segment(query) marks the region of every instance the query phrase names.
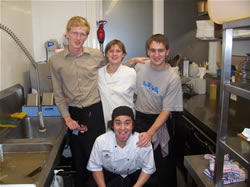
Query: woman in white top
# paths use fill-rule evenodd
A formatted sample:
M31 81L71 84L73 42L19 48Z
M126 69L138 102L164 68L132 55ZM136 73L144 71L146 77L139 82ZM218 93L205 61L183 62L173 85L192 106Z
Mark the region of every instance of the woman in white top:
M123 59L126 54L125 46L121 41L117 40L111 40L107 45L105 49L105 56L109 62L107 65L99 69L98 76L98 87L101 98L106 128L107 130L107 122L111 120L111 116L113 109L119 106L127 106L134 109L134 104L133 100L134 94L136 90L136 73L134 69L121 64Z

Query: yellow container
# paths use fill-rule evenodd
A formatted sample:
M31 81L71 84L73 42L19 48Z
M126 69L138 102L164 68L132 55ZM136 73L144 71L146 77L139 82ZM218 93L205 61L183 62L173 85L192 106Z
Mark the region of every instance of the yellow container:
M210 100L216 100L217 90L217 88L216 83L212 82L210 86Z

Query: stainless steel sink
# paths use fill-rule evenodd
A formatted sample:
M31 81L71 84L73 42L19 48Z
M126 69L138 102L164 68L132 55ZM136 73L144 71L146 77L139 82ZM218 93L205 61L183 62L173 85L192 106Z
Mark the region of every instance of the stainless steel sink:
M0 144L0 156L4 153L13 153L13 154L17 152L46 152L51 150L53 146L52 144L48 143L13 143L2 143L4 144Z
M63 129L64 122L63 118L59 117L44 117L45 124L46 130L45 132L40 132L39 129L39 119L36 117L27 117L23 119L17 124L17 127L13 128L6 134L4 138L7 139L30 139L45 138L49 138L58 137Z
M50 153L54 145L48 144L38 144L34 143L30 144L20 144L16 143L14 144L0 144L0 169L1 173L0 178L0 186L4 186L4 184L25 184L25 186L32 186L37 182L43 168L44 168Z
M19 187L23 186L28 187L40 187L49 186L53 177L53 170L55 165L59 162L60 156L64 146L63 142L65 135L67 132L67 128L62 117L46 117L43 118L45 119L46 132L39 132L39 122L37 117L25 118L21 120L18 120L16 128L0 128L0 187L6 187L15 186ZM20 111L24 103L25 99L22 85L16 85L0 92L0 116L4 119L10 115L11 113Z

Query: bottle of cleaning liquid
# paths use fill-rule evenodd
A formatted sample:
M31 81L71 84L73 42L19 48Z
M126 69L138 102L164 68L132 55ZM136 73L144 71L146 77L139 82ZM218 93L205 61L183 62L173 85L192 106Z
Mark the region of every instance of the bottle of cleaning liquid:
M62 169L58 169L60 170L54 170L54 177L50 186L51 187L64 187L64 182L62 176L61 176L57 174L61 171L65 171Z
M216 100L217 91L217 87L215 82L212 82L210 85L210 100Z

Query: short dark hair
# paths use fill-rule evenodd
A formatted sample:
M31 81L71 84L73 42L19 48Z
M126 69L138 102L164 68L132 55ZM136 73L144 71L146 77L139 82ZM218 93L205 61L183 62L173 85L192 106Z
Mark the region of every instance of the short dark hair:
M120 106L116 108L115 108L112 113L112 120L109 121L107 125L109 129L110 128L113 132L114 130L113 131L114 120L115 118L122 115L129 116L131 118L132 122L132 124L133 126L134 127L134 113L132 109L130 107L126 106ZM132 134L134 132L134 128L133 127Z
M165 35L161 34L155 34L151 36L147 39L145 47L146 51L149 49L151 43L154 41L158 43L162 43L165 47L167 51L169 48L169 43L168 39Z
M113 40L112 40L106 45L105 50L105 57L107 54L108 50L110 50L110 48L114 45L118 45L119 47L126 56L127 53L125 47L125 45L119 40L115 39Z

